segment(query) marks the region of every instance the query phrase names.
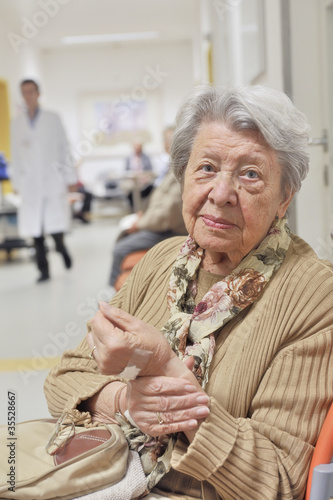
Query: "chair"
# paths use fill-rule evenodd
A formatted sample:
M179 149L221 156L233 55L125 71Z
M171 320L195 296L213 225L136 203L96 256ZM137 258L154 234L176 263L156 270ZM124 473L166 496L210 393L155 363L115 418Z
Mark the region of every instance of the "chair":
M119 291L122 286L133 268L142 257L147 253L148 249L137 251L136 251L129 254L123 259L121 266L121 273L118 277L114 285L114 290Z
M305 500L330 500L333 496L333 414L333 403L332 403L321 430L317 441L310 466Z

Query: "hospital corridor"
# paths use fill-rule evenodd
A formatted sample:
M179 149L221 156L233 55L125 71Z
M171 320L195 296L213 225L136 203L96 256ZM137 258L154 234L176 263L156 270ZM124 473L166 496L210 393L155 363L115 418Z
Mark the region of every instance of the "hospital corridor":
M219 500L328 500L333 492L333 0L0 0L0 499L13 500L174 500L178 499ZM328 484L330 496L317 493Z

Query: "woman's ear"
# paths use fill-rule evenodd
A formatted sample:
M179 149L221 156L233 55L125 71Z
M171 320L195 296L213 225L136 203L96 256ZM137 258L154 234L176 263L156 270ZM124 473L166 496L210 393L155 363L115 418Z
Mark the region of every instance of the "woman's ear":
M295 193L296 192L289 190L291 191L286 192L286 194L284 198L280 203L277 213L279 219L283 218L286 213L289 206L292 200Z

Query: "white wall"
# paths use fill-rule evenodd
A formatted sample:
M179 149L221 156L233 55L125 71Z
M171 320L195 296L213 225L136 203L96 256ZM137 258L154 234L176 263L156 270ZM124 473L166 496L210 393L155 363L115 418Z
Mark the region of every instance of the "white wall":
M3 35L2 42L0 45L0 78L7 81L9 89L10 109L11 115L14 116L17 112L20 106L21 102L19 95L19 83L23 77L31 77L39 80L41 76L40 60L38 51L35 50L34 46L30 43L23 47L16 53L6 36L8 29L4 19L0 19L0 31Z
M140 47L126 46L115 48L105 47L97 49L87 48L79 49L54 50L43 53L41 59L44 74L45 90L45 102L49 108L53 108L59 112L65 122L70 140L74 144L82 138L82 132L83 124L81 120L80 105L80 100L84 94L111 93L134 96L142 91L142 95L158 91L160 96L160 114L157 133L158 135L164 126L174 122L175 114L181 100L193 84L193 75L191 45L185 42L181 44L144 45ZM155 87L153 78L148 78L149 71L158 73L155 82Z

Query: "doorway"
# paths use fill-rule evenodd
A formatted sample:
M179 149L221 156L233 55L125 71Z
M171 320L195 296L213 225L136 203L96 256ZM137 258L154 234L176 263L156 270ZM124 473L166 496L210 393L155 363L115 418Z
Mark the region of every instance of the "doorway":
M333 261L333 241L330 236L333 225L333 199L332 195L333 161L332 155L333 147L333 111L332 107L333 99L333 63L332 59L333 25L333 0L290 0L289 5L290 27L291 65L291 77L293 93L293 100L297 108L304 112L308 119L311 127L310 156L310 171L296 200L297 233L314 248L319 257Z

